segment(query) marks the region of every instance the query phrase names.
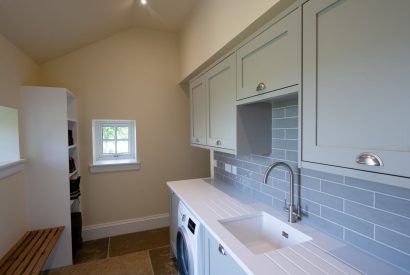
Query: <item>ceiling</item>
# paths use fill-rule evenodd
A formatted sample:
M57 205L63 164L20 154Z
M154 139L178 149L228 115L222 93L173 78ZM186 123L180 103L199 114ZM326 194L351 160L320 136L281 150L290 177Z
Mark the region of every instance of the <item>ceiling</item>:
M0 32L9 40L38 63L42 63L53 59L94 42L112 35L133 26L143 27L165 31L178 32L188 18L191 11L199 0L148 0L146 5L140 4L139 0L0 0Z

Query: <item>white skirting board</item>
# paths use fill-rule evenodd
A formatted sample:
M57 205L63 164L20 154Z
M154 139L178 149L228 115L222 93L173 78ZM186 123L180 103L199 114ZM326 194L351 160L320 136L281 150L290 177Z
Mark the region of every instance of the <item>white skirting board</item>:
M154 229L160 228L164 227L169 226L169 213L160 214L138 218L100 224L84 226L82 230L82 235L83 241L93 240L107 237L119 235L136 232Z

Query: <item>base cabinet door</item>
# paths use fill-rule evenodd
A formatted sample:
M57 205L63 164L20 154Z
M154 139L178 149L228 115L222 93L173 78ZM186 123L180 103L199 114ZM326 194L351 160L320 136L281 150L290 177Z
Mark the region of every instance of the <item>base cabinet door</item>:
M303 5L303 145L302 159L305 162L316 163L405 177L410 177L410 126L408 118L410 117L410 83L408 73L410 69L410 15L410 1L406 0L387 1L381 0L310 0Z
M170 237L171 251L176 258L177 253L176 252L176 242L178 230L178 207L180 199L179 198L171 189L170 192Z
M209 113L208 111L207 128L207 143L209 146L234 150L236 149L236 103L235 99L236 87L236 80L235 55L232 54L212 68L205 74L208 105Z
M219 242L206 230L204 230L204 275L225 275L229 274L242 275L246 275L246 272L240 267Z

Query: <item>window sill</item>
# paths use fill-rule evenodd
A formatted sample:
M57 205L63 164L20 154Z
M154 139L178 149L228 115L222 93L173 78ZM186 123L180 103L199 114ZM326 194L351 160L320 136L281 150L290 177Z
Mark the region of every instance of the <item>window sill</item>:
M25 159L21 159L19 160L10 162L6 162L0 163L0 180L8 177L20 172L24 169L24 165Z
M139 162L135 160L121 160L119 161L98 161L93 163L89 165L89 171L92 173L117 172L120 171L140 170L140 162Z

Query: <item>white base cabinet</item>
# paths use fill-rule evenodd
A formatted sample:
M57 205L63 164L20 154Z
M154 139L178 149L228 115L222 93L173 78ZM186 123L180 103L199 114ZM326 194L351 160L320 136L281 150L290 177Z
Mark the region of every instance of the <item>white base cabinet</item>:
M243 275L247 274L235 261L218 241L206 230L204 230L204 275L224 275L228 274Z
M55 268L72 264L71 220L69 178L69 156L78 160L76 145L69 147L68 142L68 130L72 129L74 142L76 142L76 103L75 98L67 89L61 88L39 87L22 87L21 91L23 131L24 135L24 152L27 159L25 173L27 193L27 225L30 230L60 226L64 226L64 230L58 242L47 261L45 269ZM80 165L76 164L77 170Z
M172 256L176 257L177 255L177 246L176 242L178 230L178 207L180 199L179 198L171 189L170 192L170 216L169 214L170 222L170 247Z
M303 162L322 164L403 177L410 177L410 129L408 119L410 115L410 84L408 77L410 66L410 15L410 1L404 0L391 1L377 0L347 0L343 1L327 0L312 0L303 4L303 144L302 158Z

